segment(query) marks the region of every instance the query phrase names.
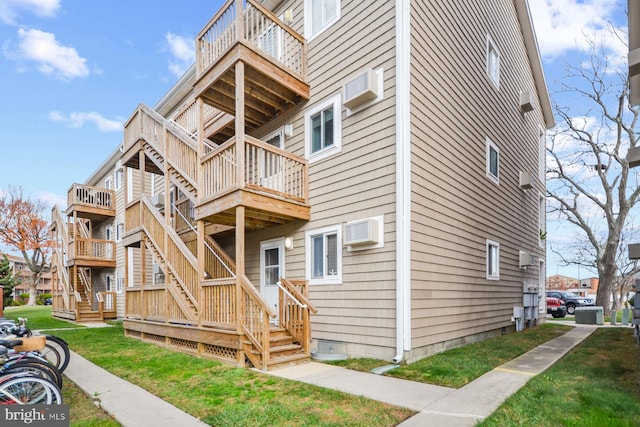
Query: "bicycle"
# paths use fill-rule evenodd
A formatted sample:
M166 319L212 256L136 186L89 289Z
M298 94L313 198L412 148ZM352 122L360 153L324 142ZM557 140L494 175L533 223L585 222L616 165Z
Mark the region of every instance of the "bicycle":
M55 384L47 379L35 375L34 372L24 369L15 368L3 371L0 375L0 404L15 404L22 405L45 404L49 405L54 404L63 404L63 399L59 387ZM7 347L0 347L0 358L4 358L8 353Z

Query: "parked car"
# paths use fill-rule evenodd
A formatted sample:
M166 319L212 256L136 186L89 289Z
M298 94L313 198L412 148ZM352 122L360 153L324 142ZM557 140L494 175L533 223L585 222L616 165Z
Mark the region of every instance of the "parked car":
M45 298L43 302L44 305L52 305L52 298L48 297L50 298Z
M567 313L572 316L575 312L576 307L591 306L595 305L595 301L590 298L585 298L571 292L561 291L547 291L547 297L551 297L560 299L564 302L567 309Z
M567 308L562 300L558 298L551 297L547 297L546 300L547 310L547 314L551 314L553 318L564 318L567 313Z

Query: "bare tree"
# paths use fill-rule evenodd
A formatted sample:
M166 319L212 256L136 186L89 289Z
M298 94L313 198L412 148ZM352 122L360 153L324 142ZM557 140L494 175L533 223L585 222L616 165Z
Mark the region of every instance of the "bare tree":
M34 201L24 197L21 188L11 187L4 191L0 191L0 241L21 253L31 273L30 281L28 282L29 290L29 298L28 305L36 305L36 287L47 266L47 262L51 251L51 243L49 235L49 222L43 216L45 205L40 201Z
M586 265L592 264L599 277L599 286L595 303L604 307L606 314L610 309L609 299L615 289L635 268L621 271L620 256L623 232L628 225L629 215L636 204L640 195L636 172L631 172L625 156L629 147L635 147L638 141L636 131L639 109L631 107L629 100L629 84L626 72L615 72L610 65L604 52L594 44L590 62L568 67L566 77L562 84L563 99L569 99L571 107L554 105L558 125L547 149L550 160L547 165L547 194L551 203L550 214L554 213L577 228L588 244L584 247L574 247L573 256L565 255L565 262Z

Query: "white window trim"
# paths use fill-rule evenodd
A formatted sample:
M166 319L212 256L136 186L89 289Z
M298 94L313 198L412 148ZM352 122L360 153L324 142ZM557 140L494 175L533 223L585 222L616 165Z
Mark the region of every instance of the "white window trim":
M105 181L104 188L107 190L111 190L113 186L112 185L112 180L111 178L107 178Z
M500 155L500 151L498 147L494 142L487 138L486 141L486 175L491 181L497 185L499 185L500 175L500 162L501 164ZM491 171L490 158L490 151L492 147L497 152L498 158L498 176L493 175Z
M125 232L124 223L122 222L118 222L116 226L116 241L121 241Z
M113 274L107 274L105 277L105 291L108 292L113 292L115 287L116 287L116 282L115 284L116 279Z
M486 257L485 255L486 260L485 265L486 263L486 280L500 280L500 243L487 239L485 249ZM496 270L497 270L495 274L490 274L490 268L489 263L490 259L489 255L491 246L497 247L497 263Z
M119 190L122 188L124 180L124 172L122 168L120 168L115 171L115 183L114 190Z
M305 155L310 163L323 159L341 152L341 134L342 126L341 122L342 116L342 111L341 92L327 99L322 102L317 104L305 113ZM312 141L311 140L312 136L311 117L321 111L333 105L334 112L334 145L314 153L311 150Z
M490 36L491 35L487 35L486 52L486 73L490 80L494 85L499 90L500 78L500 73L501 63L500 52ZM497 75L495 76L491 73L490 60L490 54L491 50L495 51L496 55L496 71Z
M325 23L315 34L312 34L312 9L311 0L304 0L304 32L305 38L308 43L321 34L340 19L341 13L341 0L335 0L336 4L336 16L330 20Z
M310 285L342 285L342 279L342 224L335 225L311 230L305 232L305 251L306 255L305 266L305 275L306 279ZM311 274L312 264L312 248L311 237L321 234L333 233L336 232L337 256L337 267L338 271L336 276L319 279L313 279Z

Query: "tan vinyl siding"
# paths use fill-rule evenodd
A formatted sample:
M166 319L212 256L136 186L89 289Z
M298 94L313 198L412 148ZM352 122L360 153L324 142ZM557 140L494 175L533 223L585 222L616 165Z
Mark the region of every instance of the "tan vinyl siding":
M343 341L359 345L389 347L388 353L393 351L395 330L395 152L394 3L378 1L375 8L368 2L342 2L340 20L308 43L308 67L311 99L294 115L277 120L261 133L266 134L287 123L293 123L294 136L285 140L285 148L299 155L305 155L304 114L316 105L342 92L343 84L370 68L383 68L384 100L349 116L344 106L341 112L342 147L340 153L312 163L309 167L311 219L308 223L280 227L247 236L247 268L247 272L254 284L259 285L259 241L292 235L295 249L285 252L287 278L303 278L311 255L305 253L305 231L330 226L342 226L349 221L384 215L384 248L350 252L339 242L342 259L342 285L310 285L311 298L319 312L312 316L313 338ZM293 6L295 21L292 26L303 34L303 1L285 4L282 9Z
M538 267L518 268L518 250L524 250L543 255L538 245L537 203L542 184L526 192L518 187L519 171L536 172L538 163L537 134L543 117L538 109L523 116L518 105L520 90L534 90L534 84L512 0L444 4L434 1L424 4L412 3L411 49L412 227L412 347L416 348L509 326L513 306L522 305L522 281L538 282ZM500 82L498 91L485 72L487 34L500 52ZM500 243L500 281L486 280L486 238ZM486 137L498 146L500 154L500 182L497 186L486 177Z

